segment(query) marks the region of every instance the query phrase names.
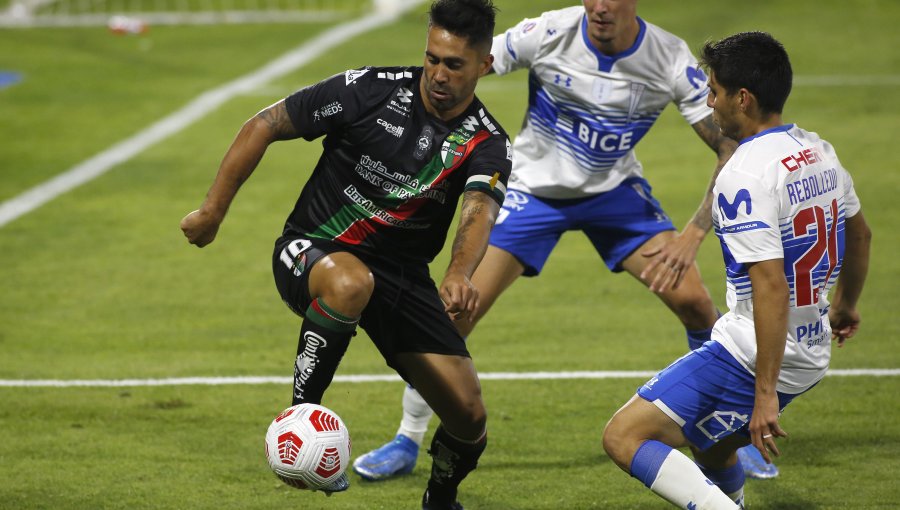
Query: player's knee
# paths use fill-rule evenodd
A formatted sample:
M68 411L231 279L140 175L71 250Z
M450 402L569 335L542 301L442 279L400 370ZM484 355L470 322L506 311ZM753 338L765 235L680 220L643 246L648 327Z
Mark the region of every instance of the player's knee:
M634 441L628 433L629 427L625 426L624 422L615 416L607 423L602 435L602 446L607 455L618 465L623 469L628 470L630 465L629 445Z
M714 324L717 318L717 314L715 305L705 287L699 285L689 290L684 289L670 301L670 306L674 312L687 329L708 329Z
M358 315L367 304L374 290L374 278L371 272L364 267L354 268L336 272L331 278L327 287L327 292L322 295L328 304L340 312L353 316Z
M449 419L442 421L450 433L462 439L469 440L473 440L479 438L483 433L486 428L487 416L487 412L482 400L479 398L467 401L455 411Z
M615 418L614 418L608 422L602 433L602 446L607 455L611 458L615 459L616 448L615 448L618 443L617 438L617 425L615 422Z

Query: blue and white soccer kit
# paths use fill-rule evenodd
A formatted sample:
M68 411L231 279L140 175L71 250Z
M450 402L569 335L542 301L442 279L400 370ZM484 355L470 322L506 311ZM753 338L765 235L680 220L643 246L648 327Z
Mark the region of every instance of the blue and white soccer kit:
M570 207L577 201L583 201L594 230L592 241L598 236L614 246L600 251L609 266L618 270L622 260L649 238L674 226L649 193L650 187L643 181L642 168L633 150L669 103L674 103L690 125L696 123L712 113L705 103L707 93L706 78L683 40L639 18L640 32L632 48L610 57L599 52L588 39L584 8L578 6L545 13L536 19L527 19L493 39L494 70L501 75L522 68L529 68L529 102L525 124L513 143L514 159L506 202L490 242L512 253L526 265L526 275L537 274L556 242L532 244L527 236L515 234L545 218L546 208ZM585 230L585 221L546 223L543 229L556 231L556 238L566 230ZM633 189L632 198L636 203L628 219L621 218L620 200ZM612 223L622 226L621 230L607 228Z
M791 124L745 139L718 176L714 190L713 223L721 243L726 267L728 312L718 320L713 330L712 341L669 366L637 391L640 396L653 403L681 425L686 437L703 450L724 436L739 430L745 433L754 404L754 379L757 348L753 314L752 289L746 264L783 258L785 275L791 292L786 346L777 386L782 408L793 397L811 388L825 375L831 355L831 328L828 318L828 292L839 276L844 249L844 221L861 210L851 177L841 165L831 145L818 137Z

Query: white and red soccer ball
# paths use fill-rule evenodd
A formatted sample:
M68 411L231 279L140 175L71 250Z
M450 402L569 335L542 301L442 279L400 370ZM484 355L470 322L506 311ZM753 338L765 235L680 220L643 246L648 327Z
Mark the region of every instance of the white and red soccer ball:
M338 415L326 407L314 404L300 404L288 408L278 415L269 426L265 440L267 460L271 468L280 479L290 486L301 489L317 490L329 485L344 473L349 464L351 453L351 444L348 430Z

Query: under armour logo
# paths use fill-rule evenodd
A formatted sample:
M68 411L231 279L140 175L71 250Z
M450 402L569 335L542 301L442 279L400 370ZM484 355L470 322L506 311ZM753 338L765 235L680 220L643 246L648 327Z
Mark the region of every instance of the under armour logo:
M729 202L721 192L718 197L718 206L720 210L729 220L733 220L737 217L739 213L738 209L742 203L746 203L746 214L749 215L751 213L752 209L751 199L749 191L745 189L742 189L737 192L733 202Z
M556 73L554 83L558 85L561 84L568 88L571 87L572 78L568 76L557 74Z
M555 35L558 32L554 29L548 29L546 33L551 36Z

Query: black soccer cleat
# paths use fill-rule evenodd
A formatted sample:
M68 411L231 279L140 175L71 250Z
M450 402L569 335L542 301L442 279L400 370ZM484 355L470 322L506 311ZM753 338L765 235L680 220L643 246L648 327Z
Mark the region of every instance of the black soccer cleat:
M464 510L464 507L457 501L450 502L448 501L440 501L435 498L432 498L427 488L423 495L422 504L422 510Z

